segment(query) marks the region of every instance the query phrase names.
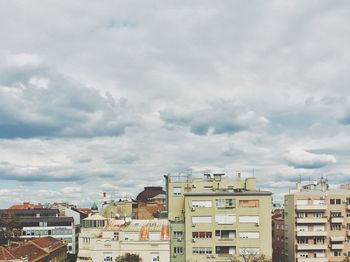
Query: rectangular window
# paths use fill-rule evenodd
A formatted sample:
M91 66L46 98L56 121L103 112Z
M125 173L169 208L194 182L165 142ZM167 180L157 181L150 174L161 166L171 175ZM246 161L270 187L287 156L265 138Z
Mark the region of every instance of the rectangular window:
M173 234L174 238L179 239L177 238L182 238L183 236L183 231L174 231Z
M113 261L112 252L105 252L103 253L104 259L104 261Z
M298 199L297 201L296 199L296 204L299 205L308 205L308 200L306 199Z
M212 232L192 232L192 238L212 238Z
M212 254L212 248L210 247L193 247L192 249L192 253L195 254Z
M208 200L196 200L198 201L193 200L192 203L192 207L197 207L202 208L200 207L205 207L207 208L212 207L212 201Z
M240 207L247 208L254 208L259 207L259 200L240 200L239 203Z
M216 215L215 218L215 222L219 224L234 224L236 221L236 216L234 215Z
M330 199L330 204L333 205L340 205L341 203L341 199Z
M183 252L183 247L174 247L173 251L174 249L174 254L182 254Z
M260 238L260 236L259 232L239 232L239 237L242 238L252 238L256 239Z
M234 208L236 206L236 202L235 199L216 199L216 207L219 208Z
M180 187L173 187L173 195L178 195L176 196L182 195L182 188Z
M242 223L255 223L259 224L259 216L239 216L239 222Z
M154 241L159 241L160 239L160 233L158 232L150 232L149 236L149 240Z
M212 217L210 216L193 216L192 218L192 222L193 224L208 223L212 223Z
M244 248L240 248L239 251L240 255L258 255L260 251L259 248L248 248L248 247L246 248L242 247Z

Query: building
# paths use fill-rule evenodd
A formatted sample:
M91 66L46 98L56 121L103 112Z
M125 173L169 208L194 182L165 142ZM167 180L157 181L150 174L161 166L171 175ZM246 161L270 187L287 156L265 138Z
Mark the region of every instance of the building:
M170 232L169 223L167 219L141 220L122 219L105 218L99 214L95 214L83 220L83 225L79 240L79 247L78 262L95 261L115 261L116 257L125 255L127 253L138 254L142 259L142 261L159 261L166 262L170 261Z
M255 178L242 179L239 172L234 180L223 174L204 174L204 178L194 178L190 175L166 175L168 217L171 224L171 261L230 261L234 258L255 254L263 254L271 258L272 254L271 223L271 211L272 201L271 192L257 190Z
M106 194L105 192L104 195L103 209L101 212L102 215L108 218L130 218L134 219L147 220L160 217L160 213L165 210L165 192L162 187L156 186L146 186L144 190L137 195L136 199L119 199L119 201L107 201Z
M37 204L29 202L23 202L23 204L19 204L13 205L7 209L42 209L43 207L43 205L39 203L40 204Z
M321 178L319 181L303 185L299 182L296 189L285 196L285 233L287 261L307 262L311 261L320 262L329 262L344 261L350 254L350 190L344 189L330 189L326 179Z
M73 217L63 217L59 216L59 211L56 209L2 209L0 212L0 219L15 219L16 225L20 230L20 238L31 239L30 238L51 236L57 239L66 241L67 243L68 252L72 254L77 254L77 246L78 234L79 232L75 225Z
M284 226L285 223L284 218L284 210L282 209L275 209L272 215L272 246L273 250L272 261L275 262L284 262L286 261L285 252L285 238L284 233L285 235Z
M0 261L23 262L66 262L66 250L67 246L64 242L51 237L44 237L42 238L34 239L27 241L21 241L11 242L5 246L0 246Z

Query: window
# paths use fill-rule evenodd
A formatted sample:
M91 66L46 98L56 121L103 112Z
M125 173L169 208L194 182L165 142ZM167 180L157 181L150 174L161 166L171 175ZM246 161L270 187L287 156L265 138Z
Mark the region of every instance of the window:
M259 207L259 200L240 200L239 203L240 207L247 208L254 208Z
M183 247L174 247L174 249L173 249L175 254L182 254L183 252Z
M159 262L160 261L160 257L159 254L152 254L152 262Z
M215 232L215 236L220 237L220 239L234 239L236 236L236 231L232 230L216 230Z
M313 201L313 205L325 205L325 200L323 199L314 199Z
M244 248L240 248L239 252L241 256L242 255L250 255L259 254L259 248L246 248L242 247Z
M192 249L192 253L195 254L212 254L212 248L210 247L193 247Z
M331 231L340 231L341 229L341 224L331 224Z
M182 195L182 188L180 187L173 187L173 195Z
M236 202L235 199L216 199L216 207L219 208L234 208L236 206Z
M39 226L42 227L47 227L47 222L39 222Z
M232 246L216 246L215 248L216 254L229 255L235 255L236 253L236 247Z
M184 237L183 236L183 231L174 231L173 234L174 238L177 239Z
M341 204L341 199L330 199L330 204L333 205L337 205Z
M341 212L330 212L330 216L333 217L342 217L342 216Z
M297 201L296 199L296 204L299 205L308 205L308 200L306 199L298 199Z
M104 261L113 261L112 252L105 252L103 253L104 259Z
M212 238L212 232L192 232L192 238Z
M256 239L260 238L260 236L259 232L239 232L239 237L242 238L252 238Z
M333 255L334 257L338 257L342 255L341 252L342 251L333 251Z
M192 222L193 224L202 223L212 223L212 217L210 216L193 216L192 218Z
M239 222L242 223L259 223L259 216L239 216Z
M215 218L215 222L219 224L234 224L236 221L236 216L234 215L216 215Z
M198 201L193 200L192 203L192 207L200 207L198 208L205 207L212 207L212 201L208 200L196 200Z

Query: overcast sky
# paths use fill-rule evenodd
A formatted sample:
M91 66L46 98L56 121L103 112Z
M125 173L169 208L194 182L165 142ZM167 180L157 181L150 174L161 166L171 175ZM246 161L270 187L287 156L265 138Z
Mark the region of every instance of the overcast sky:
M100 201L103 190L113 197L134 197L146 185L164 185L163 174L191 171L199 175L205 170L224 172L231 176L241 170L244 176L256 175L259 188L271 190L278 201L300 178L311 181L323 175L335 186L350 181L350 1L202 1L131 1L89 1L85 0L35 1L0 0L0 207L27 200L39 202L68 201L84 206Z

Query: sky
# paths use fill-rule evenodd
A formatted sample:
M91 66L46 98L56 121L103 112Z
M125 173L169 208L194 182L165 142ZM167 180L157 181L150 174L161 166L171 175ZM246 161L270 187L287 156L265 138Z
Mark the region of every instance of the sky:
M313 181L322 176L327 177L332 186L350 182L350 26L350 4L348 0L330 1L224 1L189 0L150 1L30 0L0 0L0 209L21 201L46 202L66 201L82 206L90 206L94 202L101 202L103 191L111 198L134 197L147 185L164 185L164 174L192 173L195 177L205 171L222 172L233 178L238 170L243 177L256 176L258 188L273 191L275 201L281 201L283 197L300 180Z

